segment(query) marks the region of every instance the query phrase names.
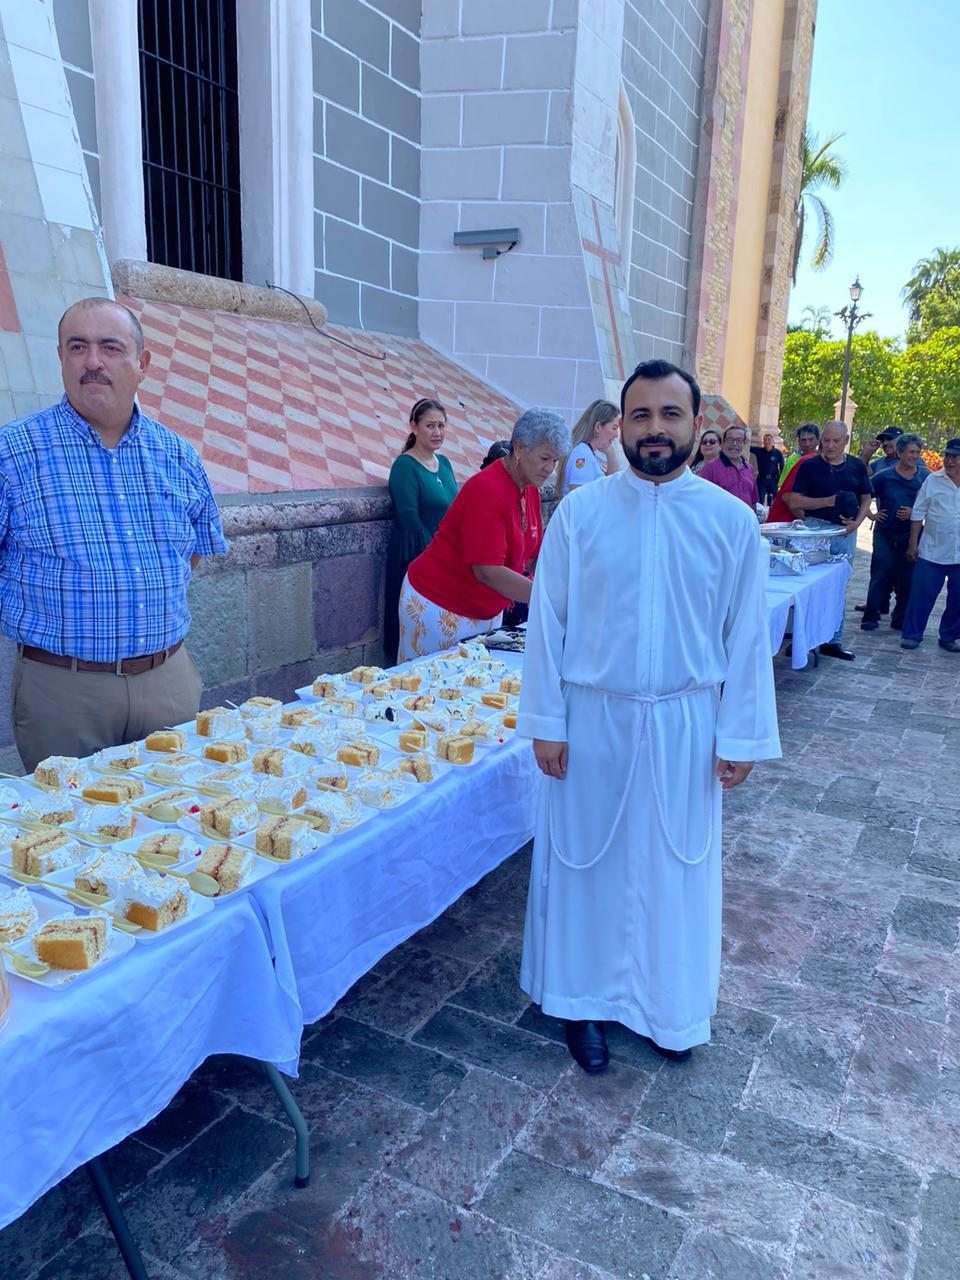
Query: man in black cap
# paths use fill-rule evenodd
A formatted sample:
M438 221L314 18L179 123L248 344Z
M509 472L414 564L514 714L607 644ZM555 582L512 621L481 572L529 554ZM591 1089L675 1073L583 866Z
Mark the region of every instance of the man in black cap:
M897 464L898 458L896 450L896 441L902 433L901 428L891 427L885 429L865 443L858 456L867 466L868 472L871 478L880 471ZM880 458L875 457L878 449L882 450Z
M945 447L943 470L929 473L913 505L907 557L915 563L911 592L903 627L902 649L915 649L919 646L931 612L945 580L947 584L946 604L939 626L939 646L950 653L960 653L960 436L948 441Z
M834 421L827 424L822 433L819 454L799 463L791 492L785 496L785 502L795 517L809 516L827 521L838 526L838 532L830 544L831 554L844 556L852 564L856 549L857 531L867 515L872 494L871 482L865 465L861 459L847 455L846 448L849 441L849 430L844 422ZM842 645L843 617L832 640L818 648L821 655L853 661L855 654Z

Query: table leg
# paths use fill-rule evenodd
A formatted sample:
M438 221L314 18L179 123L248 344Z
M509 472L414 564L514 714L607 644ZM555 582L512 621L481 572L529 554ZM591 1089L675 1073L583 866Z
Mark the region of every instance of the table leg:
M114 1236L130 1277L134 1280L149 1280L139 1249L131 1233L125 1217L114 1193L112 1186L99 1158L93 1158L87 1162L86 1167L102 1209Z
M283 1109L294 1127L296 1138L296 1161L295 1186L301 1188L308 1186L310 1175L309 1130L298 1106L281 1074L272 1063L261 1060L260 1064Z

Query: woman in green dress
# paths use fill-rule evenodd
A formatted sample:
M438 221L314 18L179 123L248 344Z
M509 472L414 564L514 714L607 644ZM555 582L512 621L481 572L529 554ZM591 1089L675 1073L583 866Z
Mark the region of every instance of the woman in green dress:
M391 468L388 484L395 511L395 519L387 554L385 589L384 646L388 663L395 663L399 642L398 606L401 587L409 564L427 547L457 493L457 483L449 460L438 452L442 444L447 423L445 407L436 399L424 398L415 402L410 415L410 431L403 449Z

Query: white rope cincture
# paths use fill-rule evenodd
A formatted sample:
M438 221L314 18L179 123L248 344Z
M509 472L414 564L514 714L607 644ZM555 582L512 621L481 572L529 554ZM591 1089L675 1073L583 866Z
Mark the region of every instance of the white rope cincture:
M649 720L649 710L654 704L681 699L706 690L715 690L717 686L712 684L661 695L636 695L602 689L592 686L581 686L608 697L640 703L633 747L633 764L624 785L622 797L607 838L599 852L589 863L575 863L565 857L556 834L555 809L552 799L555 787L565 785L561 779L551 779L553 786L548 793L547 804L548 835L552 851L560 863L570 870L587 871L596 866L610 849L624 814L639 761L644 738L644 730ZM646 742L655 807L661 831L670 852L681 864L695 867L705 859L713 842L714 828L714 796L709 796L707 832L703 850L694 858L685 857L677 847L669 831L658 784L651 737L647 735Z

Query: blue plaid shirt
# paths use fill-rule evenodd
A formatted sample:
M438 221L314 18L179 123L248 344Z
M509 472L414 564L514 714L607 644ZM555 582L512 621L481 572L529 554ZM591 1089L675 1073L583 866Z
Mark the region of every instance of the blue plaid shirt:
M60 403L0 430L0 630L16 641L87 661L107 662L158 652L185 638L191 620L186 599L191 554L219 554L228 550L215 500L197 453L189 443L135 409L130 425L115 450L105 448L96 432L63 397Z

